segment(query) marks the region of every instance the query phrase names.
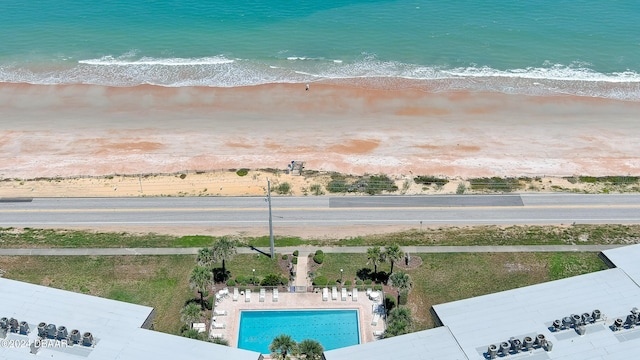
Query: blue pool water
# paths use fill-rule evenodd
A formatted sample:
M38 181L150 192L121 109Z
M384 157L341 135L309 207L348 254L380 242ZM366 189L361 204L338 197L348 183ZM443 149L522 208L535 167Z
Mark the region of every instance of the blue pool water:
M297 342L307 339L318 340L325 350L331 350L348 346L359 344L360 340L359 331L358 310L285 310L283 311L242 311L240 317L240 324L238 348L259 352L265 354L270 353L269 346L275 337L281 334L288 334Z

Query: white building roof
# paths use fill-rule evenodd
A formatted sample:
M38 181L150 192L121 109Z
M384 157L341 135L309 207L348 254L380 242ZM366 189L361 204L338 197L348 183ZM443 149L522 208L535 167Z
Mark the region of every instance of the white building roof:
M28 335L8 333L2 345L17 345L35 341L38 333L37 327L40 322L66 327L70 333L74 328L82 333L91 332L95 340L95 344L92 348L79 345L63 347L42 347L37 355L57 359L148 359L179 359L200 358L204 355L214 358L228 358L244 360L255 360L261 357L258 353L162 333L141 328L153 318L153 308L117 301L6 279L0 277L0 317L14 318L28 323L31 331ZM30 348L25 346L13 347L1 346L0 351L0 359L33 359Z
M467 358L458 345L447 327L441 327L429 330L422 331L363 344L324 352L326 360L351 360L358 359L377 360L400 359L407 360L411 359L436 360L467 360Z
M607 259L617 267L621 269L632 279L638 284L640 285L640 263L639 259L640 255L640 244L635 244L637 245L626 246L608 250L602 252Z

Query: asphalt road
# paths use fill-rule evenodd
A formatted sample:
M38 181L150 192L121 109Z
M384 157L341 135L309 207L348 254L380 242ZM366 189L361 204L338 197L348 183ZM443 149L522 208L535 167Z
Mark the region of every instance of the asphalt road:
M309 226L336 227L354 225L463 225L486 224L554 224L615 223L619 224L640 223L640 194L595 195L573 194L512 194L508 195L394 196L324 197L272 197L274 226L302 227ZM48 226L53 227L80 226L84 227L121 226L162 226L166 227L199 226L226 226L263 227L268 224L268 208L264 197L186 197L182 198L66 198L0 199L0 227L31 227Z

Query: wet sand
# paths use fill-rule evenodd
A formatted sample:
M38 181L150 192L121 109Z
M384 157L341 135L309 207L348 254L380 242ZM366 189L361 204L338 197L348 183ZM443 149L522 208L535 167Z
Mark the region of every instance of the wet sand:
M0 84L0 178L62 177L86 175L170 173L185 170L207 171L234 168L284 168L292 160L305 161L307 169L357 174L384 173L391 175L440 175L454 177L502 176L640 175L640 147L638 143L640 103L566 96L536 97L490 93L451 92L436 93L408 85L400 90L366 89L351 85L314 83L307 92L304 84L269 85L241 88L166 88L151 86L116 88L87 85L52 86L17 84Z

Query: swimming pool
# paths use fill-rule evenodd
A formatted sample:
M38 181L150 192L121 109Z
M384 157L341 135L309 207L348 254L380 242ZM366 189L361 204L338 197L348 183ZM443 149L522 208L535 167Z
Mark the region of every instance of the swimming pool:
M238 342L238 348L255 351L265 354L270 353L269 346L275 337L281 334L288 334L297 342L307 339L313 339L319 342L326 351L358 344L360 343L358 310L333 310L279 310L259 311L247 310L241 311Z

